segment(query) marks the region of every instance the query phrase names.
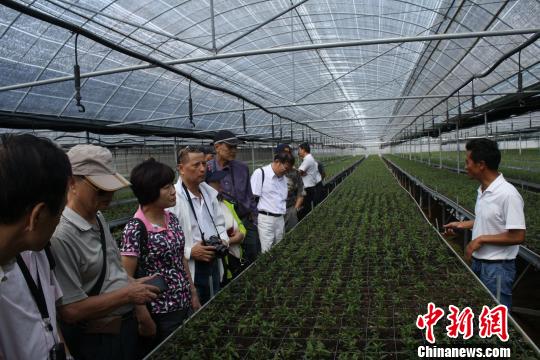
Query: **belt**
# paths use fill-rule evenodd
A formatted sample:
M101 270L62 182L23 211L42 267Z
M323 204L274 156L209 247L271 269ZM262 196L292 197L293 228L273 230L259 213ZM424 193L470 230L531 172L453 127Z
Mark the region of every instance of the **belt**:
M492 259L494 260L488 259L479 259L475 257L473 257L474 260L485 263L507 263L512 262L516 259Z
M259 210L258 213L261 214L274 217L280 217L284 215L282 214L277 214L265 211L263 211Z

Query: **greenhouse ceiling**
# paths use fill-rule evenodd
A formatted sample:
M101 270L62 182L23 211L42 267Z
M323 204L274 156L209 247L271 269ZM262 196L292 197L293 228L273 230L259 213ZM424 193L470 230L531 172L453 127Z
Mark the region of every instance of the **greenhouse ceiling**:
M510 96L537 97L540 86L540 52L537 39L540 35L540 2L533 0L496 1L490 0L353 1L309 0L168 0L152 1L130 0L2 0L0 11L0 126L23 128L41 127L77 131L87 128L97 132L116 133L164 134L206 136L219 129L228 129L251 138L263 139L289 137L367 145L388 142L415 127L430 128L447 122L450 117L480 108L487 113L491 106ZM77 106L74 72L76 62L81 68L80 106Z

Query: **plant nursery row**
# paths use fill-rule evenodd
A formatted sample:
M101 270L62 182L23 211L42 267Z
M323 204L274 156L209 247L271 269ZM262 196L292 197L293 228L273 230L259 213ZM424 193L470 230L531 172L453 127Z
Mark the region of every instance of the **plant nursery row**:
M424 184L451 199L457 202L463 207L473 213L477 196L478 183L470 178L465 174L460 174L444 169L437 169L422 163L393 155L387 155L386 158L390 160L410 174L421 180ZM540 194L517 188L523 198L525 205L525 214L527 230L525 246L537 253L540 253Z
M524 149L520 155L518 150L501 150L502 156L499 170L504 173L507 178L519 180L540 184L540 149ZM430 158L431 164L437 165L441 161L443 165L453 168L457 168L458 155L456 151L438 152L427 153L414 153L410 155L414 159L418 159L426 163ZM459 167L462 172L464 169L465 158L466 154L465 151L459 151ZM408 157L408 154L402 154L402 156Z
M218 294L208 305L198 312L151 355L152 359L400 359L417 358L417 347L427 344L424 331L416 326L417 316L426 314L429 301L448 311L449 304L462 308L470 306L475 314L480 314L483 305L494 306L494 301L426 221L405 190L400 187L379 157L369 157L319 206L282 241ZM508 342L502 344L497 337L479 338L477 331L471 339L453 338L446 336L447 319L443 318L434 328L437 346L470 344L511 348L512 358L523 359L535 357L532 348L511 325Z

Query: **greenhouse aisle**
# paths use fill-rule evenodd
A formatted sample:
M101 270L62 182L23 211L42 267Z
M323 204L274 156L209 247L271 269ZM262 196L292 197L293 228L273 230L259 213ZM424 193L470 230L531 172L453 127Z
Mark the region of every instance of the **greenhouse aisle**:
M248 271L224 290L201 312L197 314L151 355L151 359L166 359L179 356L188 359L213 358L288 358L332 359L336 358L397 359L412 357L419 346L427 343L424 334L416 325L417 316L425 314L429 301L447 311L451 304L461 309L469 305L475 314L480 314L482 305L495 306L494 302L429 226L409 196L399 185L378 157L369 157L342 184L331 196L277 246L264 256ZM510 326L508 346L512 352L512 358L534 357L533 348ZM438 346L463 344L463 340L448 338L444 330L447 322L445 317L434 328ZM497 338L481 339L476 332L470 342L484 346L500 344Z

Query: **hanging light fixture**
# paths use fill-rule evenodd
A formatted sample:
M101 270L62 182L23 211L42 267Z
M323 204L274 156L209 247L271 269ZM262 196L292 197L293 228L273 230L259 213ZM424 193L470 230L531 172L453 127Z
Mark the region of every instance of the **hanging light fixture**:
M290 127L290 139L291 143L294 142L293 131L293 123L291 120Z
M81 88L80 67L78 63L78 38L79 34L77 33L75 36L75 47L74 45L75 53L74 78L75 86L75 95L76 105L79 109L77 110L82 113L85 112L85 108L83 104L81 102L82 98L80 92Z
M193 120L193 105L191 87L191 79L189 82L188 88L189 92L188 105L189 118L190 124L194 127L196 126Z
M271 127L272 131L272 139L276 138L275 137L274 122L274 116L275 115L271 114L272 128Z
M245 106L245 102L243 99L242 106L242 118L244 133L247 133L246 124Z

